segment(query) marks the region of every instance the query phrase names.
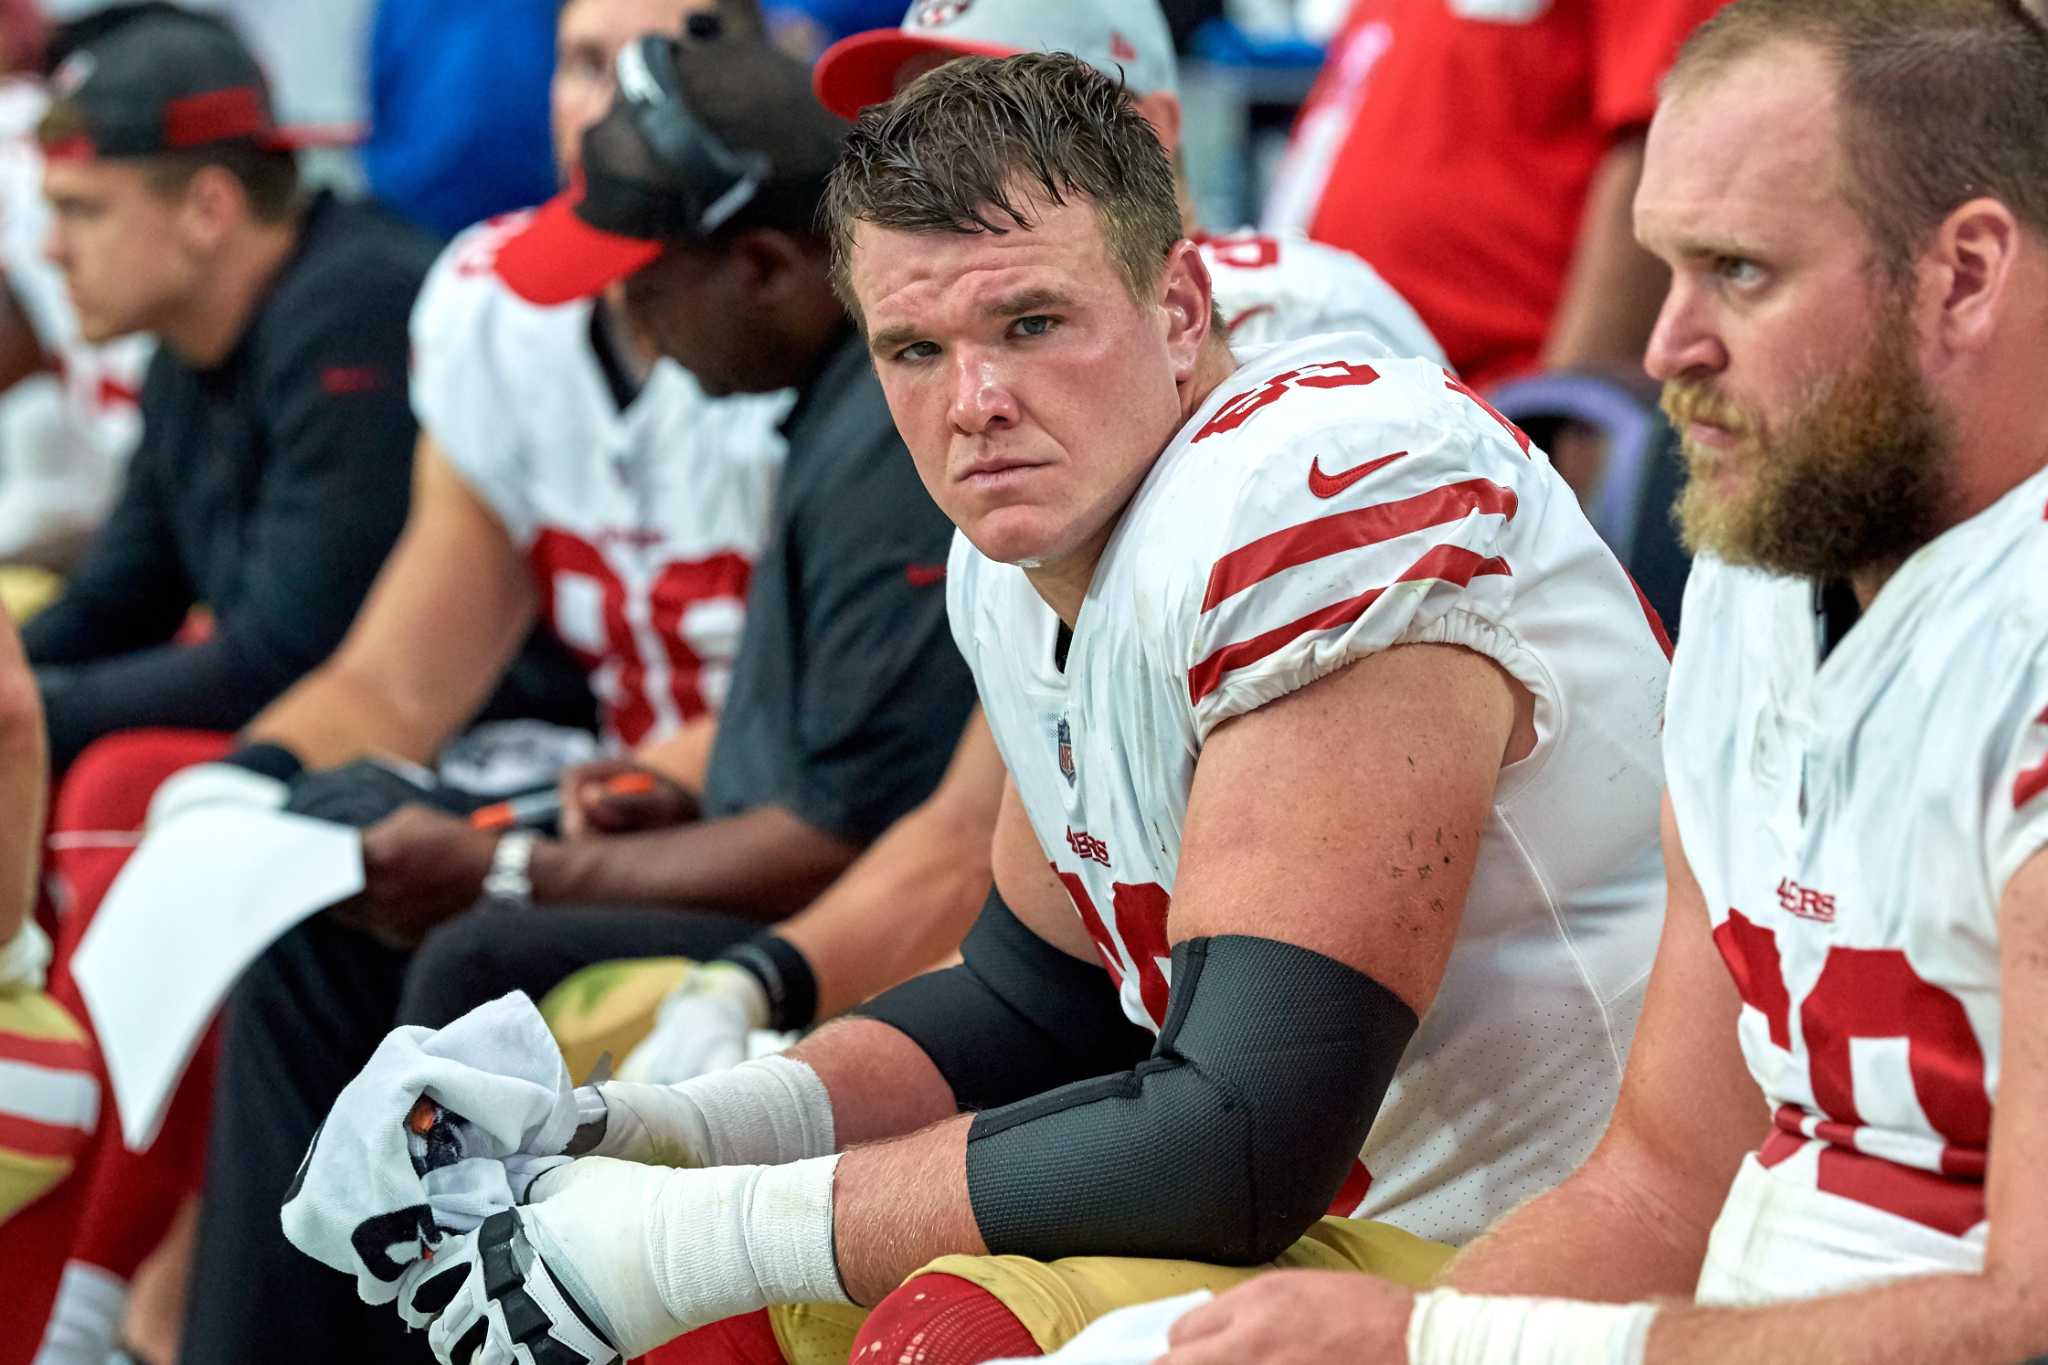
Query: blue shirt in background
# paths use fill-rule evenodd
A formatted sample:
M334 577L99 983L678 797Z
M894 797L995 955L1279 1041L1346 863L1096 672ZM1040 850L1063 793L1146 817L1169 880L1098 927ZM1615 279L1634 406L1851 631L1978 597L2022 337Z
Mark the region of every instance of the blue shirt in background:
M400 214L447 237L479 220L540 203L558 189L549 128L549 93L559 0L380 0L370 54L370 131L361 156L371 192Z

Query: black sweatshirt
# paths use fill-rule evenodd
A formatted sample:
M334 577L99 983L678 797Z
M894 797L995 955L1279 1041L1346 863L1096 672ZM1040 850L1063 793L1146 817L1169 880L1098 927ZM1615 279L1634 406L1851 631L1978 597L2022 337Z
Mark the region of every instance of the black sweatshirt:
M60 772L92 739L116 730L149 725L233 730L247 721L337 646L405 520L416 429L407 398L408 317L417 291L438 250L433 239L376 210L322 196L309 205L296 246L227 359L199 371L160 348L140 396L144 428L122 497L61 599L25 625L23 635L44 694L54 769ZM212 638L196 646L169 643L193 605L204 603L215 618Z

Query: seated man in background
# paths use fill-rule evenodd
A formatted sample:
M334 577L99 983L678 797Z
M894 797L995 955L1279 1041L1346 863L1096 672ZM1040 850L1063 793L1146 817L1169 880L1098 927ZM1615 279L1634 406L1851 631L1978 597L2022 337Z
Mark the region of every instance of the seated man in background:
M44 160L35 132L50 104L40 65L24 66L0 80L0 301L0 465L0 595L20 616L29 584L41 584L35 598L53 597L64 572L77 562L120 493L123 475L140 430L138 396L153 344L145 336L129 336L95 346L82 339L59 272L45 253L51 220L42 187ZM57 62L70 50L61 39L48 55ZM43 54L35 50L26 60L39 64Z
M828 246L815 227L819 199L846 127L810 99L807 69L771 49L751 4L722 0L714 12L692 15L680 40L644 38L621 53L619 100L583 140L583 184L496 244L496 268L514 291L543 306L590 296L623 279L628 320L716 396L798 390L782 431L789 452L772 507L770 540L748 584L746 628L711 756L699 820L680 828L575 843L487 833L420 807L400 812L419 835L418 879L372 889L360 912L387 937L415 936L452 915L412 956L326 915L285 936L245 975L228 1008L186 1349L202 1360L411 1358L425 1345L281 1240L276 1210L324 1113L397 1015L438 1023L508 988L540 993L577 968L624 951L705 956L811 899L879 831L930 792L972 705L971 682L945 627L941 571L952 527L919 487L862 347L830 287ZM487 867L487 902L447 888Z
M992 853L996 889L957 966L907 983L779 1056L671 1087L607 1083L576 1097L588 1156L539 1177L532 1201L439 1246L391 1287L446 1361L554 1335L565 1359L607 1360L768 1304L878 1304L861 1337L812 1312L720 1323L679 1349L682 1359L824 1358L966 1360L1057 1345L1092 1317L1163 1283L1229 1283L1272 1258L1422 1279L1489 1214L1556 1181L1589 1146L1613 1097L1651 949L1659 868L1650 814L1666 657L1628 581L1541 455L1432 361L1386 358L1369 338L1327 334L1271 349L1241 369L1215 326L1207 266L1186 237L1161 143L1114 82L1066 54L948 64L861 117L827 199L839 279L926 488L961 529L948 566L948 609L1008 775ZM366 1125L401 1124L405 1113L365 1111L307 1158L324 1185ZM323 1211L293 1203L286 1222L359 1277Z
M572 720L589 705L554 705L539 648L514 660L536 616L547 615L546 645L571 644L603 702L604 737L613 744L660 744L721 698L740 633L747 573L764 540L781 446L772 424L787 402L767 397L713 405L677 365L640 361L614 311L600 303L538 309L514 295L490 265L504 224L481 226L442 253L413 311L410 389L421 424L407 525L340 648L243 728L240 749L171 778L153 807L161 823L185 805L211 800L284 801L284 774L379 754L428 765L477 713ZM119 835L133 828L151 785L181 758L216 754L226 740L155 735L96 748L64 790L52 863L69 893L63 945L75 945L131 848ZM168 1133L156 1158L131 1156L110 1141L79 1174L103 1186L77 1239L78 1275L102 1285L91 1303L67 1297L62 1335L81 1360L111 1349L119 1287L164 1230L153 1195L184 1178L166 1165L204 1133ZM610 106L612 62L630 37L676 26L692 0L574 0L560 11L563 62L552 102L564 177L574 171L581 134ZM586 730L541 731L524 723L483 729L451 755L451 777L499 777L515 747L534 781L553 778L552 754L588 751ZM312 778L328 802L349 800L360 820L412 792L386 773L362 767ZM176 1121L203 1123L211 1072L209 1048L188 1068ZM164 760L144 773L138 751ZM373 825L370 852L386 847ZM509 663L515 670L486 704Z
M931 800L900 822L814 906L702 967L674 959L638 966L605 963L565 985L545 1007L573 1061L585 1064L604 1049L624 1058L622 1078L672 1083L742 1058L751 1029L807 1029L955 952L989 887L987 853L1003 781L1001 759L978 717L964 735L947 776ZM1299 237L1209 236L1195 219L1178 150L1181 110L1171 34L1157 0L981 0L970 9L913 4L898 27L854 36L831 48L813 74L822 103L848 118L889 99L914 76L956 56L1037 50L1073 52L1123 83L1173 161L1184 230L1198 245L1233 347L1244 351L1332 330L1365 333L1386 356L1442 359L1440 348L1404 301L1363 260ZM577 811L579 794L572 782L564 800ZM660 1025L635 1048L658 1013Z
M405 518L415 426L405 401L406 317L434 251L431 240L367 209L299 196L292 153L278 141L261 72L229 29L202 17L147 12L84 48L53 78L54 103L41 128L54 224L50 243L88 342L153 331L162 344L143 388L143 439L108 527L61 597L23 631L47 712L53 770L61 772L91 740L115 730L157 724L228 730L243 723L336 645ZM211 609L212 638L191 646L171 642L196 604Z
M1690 478L1679 508L1696 560L1663 738L1670 788L1662 822L1671 885L1662 941L1621 1100L1599 1148L1569 1180L1478 1239L1421 1297L1388 1286L1280 1275L1190 1312L1174 1326L1169 1365L1394 1360L1430 1365L1492 1358L1630 1365L1773 1359L1911 1365L2040 1359L2048 1340L2048 1057L2048 623L2039 603L2048 563L2048 31L2008 0L1736 0L1682 51L1651 129L1636 230L1675 273L1646 361L1684 435Z

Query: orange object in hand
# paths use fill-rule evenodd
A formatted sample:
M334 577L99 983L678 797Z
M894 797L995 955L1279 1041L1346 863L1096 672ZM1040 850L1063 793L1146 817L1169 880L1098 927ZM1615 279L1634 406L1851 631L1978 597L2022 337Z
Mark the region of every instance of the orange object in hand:
M560 815L562 805L558 791L550 790L501 802L481 808L470 815L469 822L473 828L491 831L541 824ZM602 794L607 797L649 795L655 790L656 782L654 775L644 772L626 772L602 782Z

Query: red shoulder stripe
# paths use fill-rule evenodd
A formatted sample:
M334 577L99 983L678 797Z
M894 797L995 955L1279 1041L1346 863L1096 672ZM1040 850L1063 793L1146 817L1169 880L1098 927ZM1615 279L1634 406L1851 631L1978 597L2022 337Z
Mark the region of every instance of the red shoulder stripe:
M1514 491L1485 479L1474 478L1395 501L1331 515L1271 533L1221 557L1211 571L1202 607L1205 613L1232 596L1282 571L1320 558L1380 542L1477 513L1502 515L1511 521L1519 504Z
M1251 638L1219 648L1189 670L1188 680L1191 703L1197 704L1219 687L1225 674L1262 660L1304 635L1351 624L1361 618L1389 588L1381 586ZM1511 568L1501 557L1482 558L1474 552L1457 546L1439 545L1424 555L1394 581L1398 583L1438 580L1462 587L1478 576L1511 575Z

